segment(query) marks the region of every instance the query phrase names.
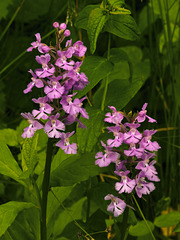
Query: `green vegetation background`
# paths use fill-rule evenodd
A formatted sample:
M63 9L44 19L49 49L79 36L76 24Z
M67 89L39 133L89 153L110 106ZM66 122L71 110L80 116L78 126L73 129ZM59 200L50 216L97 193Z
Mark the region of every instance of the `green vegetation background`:
M30 80L29 68L33 69L37 67L35 61L36 51L26 54L26 50L35 39L34 34L39 32L47 44L54 41L54 33L48 34L53 30L52 25L53 21L64 22L68 19L68 27L71 31L73 42L81 39L88 48L82 69L88 76L90 83L94 81L88 94L91 101L96 107L100 109L101 91L103 80L109 74L109 82L105 110L109 104L114 105L120 110L133 111L140 110L144 103L148 102L148 115L156 119L158 131L154 139L162 146L157 157L157 166L161 182L156 184L156 189L146 201L139 200L145 217L153 222L156 216L160 215L163 210L172 209L176 210L180 209L179 203L180 195L179 153L180 145L179 137L180 103L180 30L179 1L171 0L158 0L144 1L136 0L126 0L126 8L130 10L138 26L140 33L139 39L132 41L120 37L115 34L111 35L111 48L115 48L114 52L119 53L119 57L115 57L113 66L106 64L103 59L91 58L90 45L86 29L78 17L81 12L87 5L100 4L99 0L60 0L46 0L26 1L0 0L0 7L0 114L0 141L7 143L16 160L19 161L22 140L18 134L22 130L24 123L20 115L21 112L31 112L34 106L31 98L39 96L39 91L33 88L33 92L24 96L23 92ZM6 203L11 200L16 201L24 200L24 190L20 185L6 176L0 175L0 204ZM95 52L93 56L100 57L106 57L108 41L108 33L104 28L98 38ZM66 205L73 208L71 203L83 206L83 198L86 194L86 182L82 182L72 198ZM95 231L106 227L104 222L105 214L99 210L97 214L89 220L95 222L96 227L90 231ZM80 150L86 154L98 148L96 142L100 141L98 135L94 147L89 141L86 146L81 143ZM161 230L157 230L157 239L175 239L178 235L167 237L162 235ZM39 159L43 159L45 144L42 135ZM96 128L96 120L102 114L97 113L91 113L94 118L91 128ZM128 62L121 58L121 53L127 54ZM63 229L65 235L68 240L68 231ZM37 175L42 167L37 168ZM82 215L76 218L83 220ZM104 239L98 236L94 239ZM93 153L90 158L93 162ZM99 223L95 217L98 216ZM67 225L74 231L73 227ZM81 131L78 136L81 138ZM63 219L63 214L59 220Z

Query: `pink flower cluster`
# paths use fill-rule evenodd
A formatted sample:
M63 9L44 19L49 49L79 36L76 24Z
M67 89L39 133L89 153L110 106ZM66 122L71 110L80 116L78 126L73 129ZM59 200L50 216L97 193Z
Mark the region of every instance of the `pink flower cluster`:
M34 109L32 113L22 113L21 115L26 119L27 119L30 125L24 129L23 138L31 138L37 130L43 128L49 138L55 138L59 140L56 145L62 149L68 154L76 154L77 150L77 145L74 143L70 144L69 139L74 133L74 131L65 133L65 126L77 122L79 123L79 127L83 128L85 127L78 118L80 115L84 118L89 118L87 112L82 106L83 102L86 98L79 99L74 96L77 94L72 92L75 90L82 90L88 83L87 77L84 73L80 72L80 67L83 61L75 61L75 59L82 59L84 56L87 49L80 40L72 44L72 39L66 41L63 49L62 44L63 40L70 35L70 31L66 27L65 23L60 24L56 22L52 24L56 31L56 46L48 46L41 42L41 37L39 33L35 34L36 39L27 50L29 52L37 48L41 55L36 57L36 61L40 64L40 68L36 69L34 72L30 69L29 71L31 75L31 82L29 83L24 91L25 94L32 91L32 87L43 88L44 96L40 97L37 99L33 98L32 101L40 106L38 110Z
M115 188L119 194L126 193L131 194L134 190L140 199L143 194L148 194L156 188L152 182L160 181L157 175L157 172L154 166L156 162L153 158L155 157L155 153L160 147L156 141L151 141L152 137L156 132L156 130L150 130L146 129L141 133L138 129L145 120L147 118L151 123L156 122L156 120L148 116L146 111L147 103L145 103L139 113L132 115L131 113L127 115L125 113L117 111L115 107L111 106L112 113L107 113L104 121L115 125L108 127L109 133L113 133L114 139L107 139L107 145L101 141L101 144L104 148L104 152L98 152L95 157L96 159L95 164L101 167L106 167L111 163L115 163L115 169L114 173L117 175L120 180L115 184ZM108 211L113 212L115 217L119 216L124 210L126 206L126 202L111 194L108 194L105 198L105 200L111 200L111 202L107 209ZM125 119L129 122L122 123L122 119Z

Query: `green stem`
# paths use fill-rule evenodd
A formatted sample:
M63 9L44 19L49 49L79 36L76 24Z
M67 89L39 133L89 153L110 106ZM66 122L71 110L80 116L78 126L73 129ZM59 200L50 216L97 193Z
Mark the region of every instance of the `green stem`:
M42 189L42 194L41 211L41 240L47 240L46 220L46 214L47 204L47 200L49 188L50 174L51 166L53 147L53 139L49 138L48 140L47 147L46 160L44 176L43 180Z
M153 233L152 232L152 231L143 213L133 193L132 196L134 200L141 215L150 233L153 239L153 240L157 240L156 239Z
M127 224L129 211L129 207L126 207L126 208L123 215L122 230L121 229L122 233L122 240L125 240L126 238Z
M104 111L104 108L106 96L108 87L108 75L105 79L105 84L103 96L101 106L101 110ZM110 56L110 51L111 39L111 35L109 32L108 47L107 56L107 60L109 60Z

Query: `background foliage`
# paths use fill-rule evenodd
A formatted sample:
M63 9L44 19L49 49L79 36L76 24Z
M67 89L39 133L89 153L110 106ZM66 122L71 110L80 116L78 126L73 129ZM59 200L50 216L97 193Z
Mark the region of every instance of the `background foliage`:
M151 0L147 1L133 0L127 0L122 10L123 0L110 0L101 2L97 0L50 0L22 1L0 0L0 39L1 43L0 66L0 157L0 239L4 240L39 239L39 198L36 187L41 187L43 171L45 161L47 137L41 130L33 139L22 140L21 136L22 130L27 124L21 118L19 113L33 110L32 96L39 97L39 92L35 90L27 95L22 94L30 78L28 70L36 67L35 59L35 53L27 54L26 50L34 39L34 34L39 32L47 44L54 41L54 34L52 30L53 21L63 22L68 21L68 26L71 31L73 42L81 39L88 48L81 70L86 74L90 83L85 89L77 94L78 98L87 95L86 109L89 114L90 120L83 120L88 130L82 130L77 128L75 137L79 147L78 156L70 156L65 154L60 150L54 152L55 156L52 164L51 183L51 189L49 193L47 218L49 239L63 240L84 239L88 239L88 233L94 233L94 239L121 239L122 216L115 219L106 211L107 204L103 199L106 194L113 191L114 180L102 175L113 174L113 169L109 168L101 169L94 165L94 155L100 148L100 139L105 138L103 119L109 105L114 105L118 110L135 111L140 110L144 103L148 101L148 114L158 120L156 139L161 146L157 159L158 170L161 181L156 184L156 190L146 200L140 199L139 203L146 218L157 239L178 239L178 234L180 227L179 201L180 197L179 180L179 148L180 92L179 70L180 58L180 18L179 14L180 2L175 0ZM135 212L130 209L128 220L129 229L127 239L152 239L137 209ZM176 226L172 233L172 226ZM103 97L106 89L107 95Z

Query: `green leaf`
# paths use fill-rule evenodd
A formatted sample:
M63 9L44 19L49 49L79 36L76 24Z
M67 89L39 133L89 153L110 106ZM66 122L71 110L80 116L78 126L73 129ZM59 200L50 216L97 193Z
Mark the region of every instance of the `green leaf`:
M76 21L76 24L77 28L81 28L87 30L89 15L92 10L100 6L98 5L89 5L84 8L82 10L78 15L78 17Z
M114 10L109 12L109 13L114 15L125 14L126 15L127 14L131 14L131 11L127 9L121 8L117 8Z
M89 92L93 87L97 85L100 80L105 78L111 72L113 68L112 63L105 58L101 57L93 56L89 56L84 59L81 69L81 71L85 73L88 78L89 83L82 91L78 91L77 95L75 96L78 98L80 98Z
M66 226L71 222L75 220L84 219L84 214L85 216L83 209L84 211L84 204L85 204L87 200L86 196L75 203L69 208L65 210L59 215L58 219L56 219L54 226L53 235L57 236L61 234Z
M28 175L30 175L34 168L36 163L37 163L38 158L36 148L37 150L38 138L39 134L37 134L32 138L26 138L23 145L22 152L22 167L24 172L28 171Z
M110 58L109 60L113 63L115 64L121 62L126 61L128 63L129 67L128 71L130 74L129 79L131 83L132 81L133 71L133 67L128 55L125 51L120 48L112 48L110 51Z
M77 132L76 130L77 136L77 140L79 148L79 151L84 152L92 152L97 143L98 138L100 135L102 131L102 129L104 125L104 114L101 110L93 108L94 107L87 107L86 109L88 113L89 117L89 119L86 119L80 118L81 122L88 128L86 129L77 128Z
M124 0L108 0L108 2L111 6L115 8L116 7L120 7L124 6L125 2Z
M179 222L173 231L174 232L180 232L180 222Z
M132 226L132 224L129 229L129 233L130 235L139 237L142 236L149 234L149 230L146 225L144 221L139 221L136 225ZM154 230L154 226L152 222L148 221L147 221L149 226L152 231Z
M22 171L18 165L18 164L12 155L8 147L2 142L0 142L0 173L7 176L12 178L13 179L24 185L26 184L21 180L20 181L19 177L22 173Z
M9 11L8 12L8 8L13 2L13 0L1 0L0 3L0 21L2 18L6 18L7 15Z
M110 56L109 60L113 63L115 64L116 63L123 61L128 61L126 62L130 61L130 60L127 53L122 49L120 48L112 48L110 51Z
M53 218L53 214L56 213L57 209L58 209L60 204L52 193L52 192L49 192L48 197L47 214L47 224L54 224ZM70 186L66 187L52 187L53 194L54 193L61 203L68 197L74 187L75 186Z
M104 9L100 8L96 8L92 10L89 16L88 25L87 31L90 43L90 49L92 54L94 53L96 49L96 45L97 39L104 25L108 18L108 16L104 14Z
M105 106L114 106L119 110L126 106L127 104L134 96L142 86L146 79L149 74L149 62L143 62L145 63L140 63L136 65L136 68L133 68L134 73L133 74L132 84L131 82L130 84L128 79L116 79L111 81L108 86L107 96L106 97ZM100 107L100 100L101 100L104 89L105 88L100 88L94 95L94 103L95 107ZM114 75L113 76L113 79L119 75L120 75L120 72Z
M98 175L100 171L100 168L95 165L95 153L86 153L88 154L77 155L69 158L62 162L61 163L51 174L51 186L71 186L78 182L87 180L90 177Z
M14 221L11 225L3 235L0 239L1 240L34 240L34 239L38 240L41 238L34 238L34 235L33 237L34 232L30 225L31 225L31 222L35 220L33 217L34 216L31 216L32 218L27 219L25 213L26 212L30 209L30 210L28 213L30 214L32 210L32 209L36 209L34 208L30 208L28 209L26 209L18 215ZM37 220L36 222L37 225ZM36 219L38 220L40 219Z
M139 30L135 21L130 15L110 15L110 16L104 28L104 30L124 39L131 40L133 41L139 38L140 34Z
M1 236L5 233L8 228L13 222L17 216L22 210L30 208L34 206L32 203L22 202L18 202L13 201L6 203L7 204L0 205L0 236Z
M16 131L13 129L8 128L0 130L0 141L1 141L10 146L18 146L19 142L18 144L18 135L17 131Z
M178 224L180 220L180 212L176 211L166 214L161 215L155 218L154 223L155 226L160 227L168 227Z

